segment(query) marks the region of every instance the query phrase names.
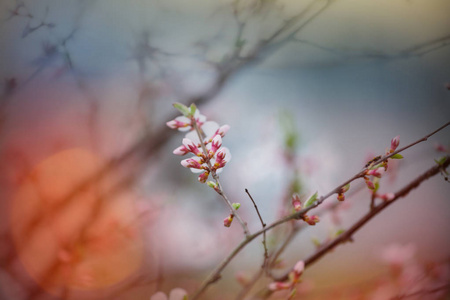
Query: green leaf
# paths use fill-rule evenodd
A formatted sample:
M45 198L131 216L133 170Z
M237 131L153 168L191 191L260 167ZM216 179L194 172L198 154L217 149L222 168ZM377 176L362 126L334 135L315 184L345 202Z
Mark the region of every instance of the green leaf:
M376 190L378 190L380 186L379 182L379 178L375 178L374 183L374 189L373 191L374 193L378 191Z
M439 160L434 159L434 160L438 165L442 165L446 162L447 158L448 157L444 156L438 159Z
M193 116L194 116L197 109L196 105L193 103L192 103L190 107L190 115Z
M185 117L189 117L191 116L190 113L190 109L186 106L184 104L178 103L174 103L173 106L182 113Z
M403 159L403 156L397 153L397 154L394 155L389 158L393 159Z
M374 170L380 168L380 167L384 167L383 163L381 163L376 165L375 165L369 168L370 170Z
M316 192L305 202L304 207L305 208L306 208L310 206L316 201L318 196L318 192Z
M318 247L322 245L321 244L319 240L317 238L313 237L311 240L314 245L314 246Z
M239 203L232 203L232 205L233 209L238 210L240 208L241 204Z
M341 190L343 193L347 192L348 191L350 187L350 183L348 183L348 184L342 187Z
M336 237L340 235L346 231L344 229L340 229L336 231L335 235Z

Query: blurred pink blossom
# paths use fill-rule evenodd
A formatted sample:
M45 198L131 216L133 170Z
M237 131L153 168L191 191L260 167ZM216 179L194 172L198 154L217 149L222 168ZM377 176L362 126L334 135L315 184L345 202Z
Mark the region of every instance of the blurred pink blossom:
M411 244L402 245L400 244L392 244L385 247L381 252L381 259L385 262L391 265L403 265L407 262L413 259L416 251L415 245Z
M182 300L187 299L187 292L183 289L179 288L176 288L172 289L168 297L162 292L158 292L151 296L150 300Z

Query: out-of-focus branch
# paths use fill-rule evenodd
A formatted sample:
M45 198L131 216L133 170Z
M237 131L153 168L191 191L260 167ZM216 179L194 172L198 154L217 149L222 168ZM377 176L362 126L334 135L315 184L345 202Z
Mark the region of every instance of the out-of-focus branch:
M411 293L407 294L399 295L389 299L390 300L398 300L407 299L413 297L421 296L423 297L432 294L442 292L446 290L450 290L450 284L445 284L447 285L444 285L433 288L426 289Z
M397 52L398 53L388 53L378 50L345 50L331 47L296 37L295 37L290 40L319 49L349 59L354 58L365 59L363 58L384 59L401 59L413 57L421 57L437 50L450 46L450 35L446 35L407 48Z

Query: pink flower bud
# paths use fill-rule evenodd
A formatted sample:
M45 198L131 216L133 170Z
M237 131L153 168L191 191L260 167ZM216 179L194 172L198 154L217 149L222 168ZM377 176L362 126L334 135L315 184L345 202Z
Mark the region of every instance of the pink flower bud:
M220 135L216 135L212 141L211 148L209 152L209 156L212 157L222 145L222 139Z
M298 194L294 194L292 197L292 204L296 212L300 211L302 208L302 207L299 195Z
M269 289L272 291L277 291L282 290L289 289L293 286L292 285L290 282L273 282L269 284Z
M391 146L390 151L391 153L395 151L399 145L400 139L399 141L399 136L394 137L391 141Z
M173 120L166 122L166 124L169 128L173 129L177 129L178 127L177 121Z
M303 273L304 269L305 266L304 261L298 261L295 266L294 265L293 271L299 276Z
M213 167L216 169L218 169L224 167L227 161L225 160L226 152L225 148L221 148L217 153L216 151L216 159Z
M381 194L380 198L386 201L390 201L394 199L395 198L395 194L393 193L387 193L382 195Z
M223 148L218 151L216 156L218 160L224 160L226 155L226 153L224 148Z
M304 221L310 225L313 226L320 221L319 217L315 215L311 216L312 217L305 215L303 218Z
M221 126L216 132L215 135L221 135L219 136L224 137L226 133L227 133L230 128L230 126L225 124L226 125Z
M225 218L223 222L224 222L224 226L226 227L230 227L233 220L234 216L235 215L231 214L226 218Z
M209 172L207 171L206 171L199 176L198 177L199 182L204 183L205 183L209 176Z
M186 127L190 126L190 123L181 121L177 118L168 122L166 122L166 124L169 128L174 129L186 128Z
M188 148L187 148L183 145L177 148L173 151L173 154L182 156L190 152Z
M245 286L249 284L251 280L250 280L249 276L248 276L242 271L238 271L235 276L236 280L243 286Z
M181 165L187 168L204 169L204 168L200 163L199 161L194 158L190 158L181 161Z
M372 170L368 170L366 171L366 175L371 175L376 177L381 178L381 177L384 173L385 172L385 168L383 167L379 167L379 168Z
M198 156L202 156L202 152L198 149L197 145L191 140L187 138L183 138L182 142L183 144L189 151Z
M373 182L371 181L366 177L364 177L365 181L366 184L369 189L374 190L375 188L375 186Z
M435 145L435 147L436 151L441 152L448 152L448 149L442 144L439 143Z

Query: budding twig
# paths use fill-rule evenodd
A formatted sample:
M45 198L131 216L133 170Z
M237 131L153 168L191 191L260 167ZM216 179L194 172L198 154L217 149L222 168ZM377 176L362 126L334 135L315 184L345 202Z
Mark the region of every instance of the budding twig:
M212 279L216 278L238 253L248 244L259 235L284 223L294 219L304 216L309 210L313 209L321 204L332 195L337 193L345 186L358 178L362 178L367 170L367 168L362 168L364 169L325 195L320 197L317 201L310 206L278 220L268 225L264 228L248 236L216 267L193 295L192 300L197 299L206 290L208 286L214 282ZM374 208L347 231L336 238L325 246L319 249L320 251L316 252L317 258L311 257L305 260L305 266L307 266L320 258L326 253L343 241L351 240L352 234L371 219L383 209L400 197L404 197L413 189L418 186L421 182L435 175L450 164L450 157L448 157L444 164L435 166L419 177L404 188L395 194L394 198L388 202L384 202ZM428 138L450 125L449 122L422 138L392 153L381 158L375 163L380 163L386 160L392 156L428 139ZM280 280L285 279L282 276ZM361 226L358 222L362 222ZM271 292L267 290L269 294ZM356 230L354 228L356 225Z
M220 195L225 202L229 208L232 214L236 217L238 221L241 225L244 231L245 236L248 238L250 234L248 228L246 224L239 215L232 205L225 193L219 180L219 176L218 176L209 159L208 160L207 158L206 163L211 171L212 176L216 182L218 186L219 195ZM205 157L208 157L208 152L205 145L203 141L204 137L198 126L196 120L192 120L192 125L196 132L199 138L201 147L203 152L205 155Z
M397 192L392 200L384 202L376 206L352 225L349 229L321 248L305 260L305 268L309 266L318 260L323 256L328 253L338 245L352 239L353 234L359 230L369 221L387 207L399 199L404 197L412 190L416 188L424 181L439 173L442 168L447 168L450 164L450 156L447 156L447 160L441 165L435 165ZM288 273L276 280L282 281L287 280Z

